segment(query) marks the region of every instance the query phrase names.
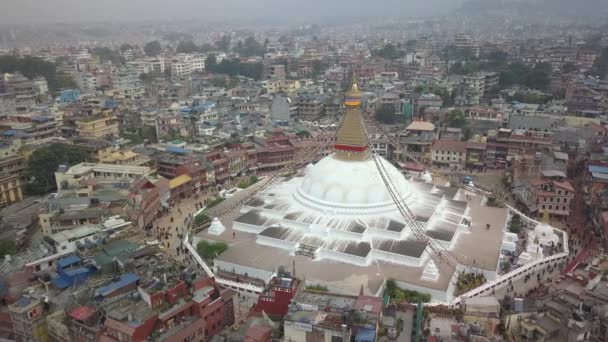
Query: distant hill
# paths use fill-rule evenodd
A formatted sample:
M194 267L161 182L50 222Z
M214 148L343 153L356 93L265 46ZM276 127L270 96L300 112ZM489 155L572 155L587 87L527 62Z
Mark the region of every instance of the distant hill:
M529 19L540 18L552 18L565 20L582 21L593 24L590 20L599 20L598 24L606 22L608 14L608 0L503 0L468 0L456 11L460 14L470 14L474 15L479 14L505 16L518 16Z

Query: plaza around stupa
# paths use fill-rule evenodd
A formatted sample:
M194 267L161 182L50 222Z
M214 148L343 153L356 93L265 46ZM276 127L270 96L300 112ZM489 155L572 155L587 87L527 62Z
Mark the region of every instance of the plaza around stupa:
M387 161L369 152L367 136L361 117L358 84L354 83L346 95L344 120L337 134L335 153L262 191L240 208L238 215L215 221L212 228L198 235L196 240L224 241L231 247L214 261L215 272L225 272L267 281L281 267L295 267L296 276L308 283L322 285L336 292L350 294L365 293L379 296L387 279L394 279L403 287L432 294L433 301L449 301L454 298L456 278L459 272L481 272L489 280L497 279L502 250L514 251L518 236L507 232L509 209L485 206L486 198L464 189L435 184L431 181L406 176ZM560 242L552 228L542 226L542 241L536 238L525 253L528 262L543 257L542 244L548 241ZM403 216L387 188L386 177L391 181L401 205L409 208L418 224L414 227ZM420 228L429 239L420 238ZM437 249L443 250L443 257L437 257Z

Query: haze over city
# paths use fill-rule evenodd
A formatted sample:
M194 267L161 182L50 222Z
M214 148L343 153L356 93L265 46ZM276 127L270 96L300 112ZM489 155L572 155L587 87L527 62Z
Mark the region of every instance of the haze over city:
M608 2L604 0L325 0L172 0L18 0L0 0L0 340L37 342L124 341L271 342L608 341Z

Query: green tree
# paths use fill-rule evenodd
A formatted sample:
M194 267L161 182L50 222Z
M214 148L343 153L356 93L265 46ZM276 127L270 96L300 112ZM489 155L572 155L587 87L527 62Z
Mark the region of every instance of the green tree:
M37 57L27 56L22 58L14 55L4 55L0 57L0 73L12 73L19 72L25 77L31 79L39 76L44 77L47 81L50 92L55 92L64 88L61 82L63 80L58 79L58 74L56 68L56 64L49 62Z
M215 50L215 47L212 45L208 43L204 43L199 49L199 51L204 53L206 52L210 52Z
M176 49L176 53L194 53L199 51L199 47L191 40L186 40L184 41L180 41Z
M144 51L148 57L153 57L157 56L162 52L162 48L160 42L156 41L152 41L147 43L144 47Z
M199 226L203 226L211 222L211 218L206 214L204 213L200 213L194 217L193 221L194 225Z
M0 258L4 258L7 255L12 255L16 254L16 245L14 240L9 239L5 239L0 241Z
M456 110L449 112L446 118L446 123L448 127L459 128L464 128L467 124L466 118L464 112L457 110Z
M236 50L240 56L244 57L259 56L263 56L265 52L265 48L263 44L259 43L253 36L249 36L244 42L239 41Z
M125 61L123 57L121 56L119 51L113 50L107 47L96 47L91 50L93 55L99 58L100 62L105 62L109 61L116 65L124 64Z
M401 58L405 55L404 51L400 50L394 45L390 43L389 43L380 49L372 50L372 56L376 57L380 57L386 59L393 60Z
M60 165L74 165L85 161L90 154L81 146L60 144L52 144L35 150L29 158L27 162L26 171L26 175L29 181L26 185L25 189L28 194L35 195L40 195L48 193L56 189L55 173Z
M120 45L119 49L121 52L130 51L128 50L132 50L136 47L133 45L129 44L125 43L125 44Z
M221 242L213 242L203 240L203 241L199 242L197 246L197 251L200 256L204 259L208 260L212 260L228 249L228 244Z
M395 109L393 105L388 104L384 104L376 111L375 116L376 120L385 124L391 124L395 123L396 119Z
M297 132L296 135L297 136L301 139L309 138L311 137L311 133L309 131L305 130L301 130Z
M570 73L578 70L578 69L574 63L568 62L570 63L566 63L561 67L561 71L564 73Z
M317 78L324 73L328 66L327 64L319 60L315 60L312 64L312 75L310 75L314 78Z
M209 70L210 70L214 69L217 65L217 57L213 54L211 54L206 58L205 63L205 67Z
M78 88L78 85L70 74L62 72L61 72L57 74L56 78L57 82L55 88L55 89L59 90L68 89L74 89Z
M143 81L148 83L153 81L158 78L163 76L164 75L157 71L151 71L147 73L143 73L139 75L139 79Z
M231 47L231 39L230 35L224 35L220 40L216 42L216 45L217 49L225 52L229 52Z
M239 75L255 79L256 80L261 80L263 73L263 63L243 63L238 59L223 59L221 63L219 63L206 65L208 71L215 73L222 74L226 74L230 76L237 76Z
M157 138L156 130L155 127L144 125L139 132L139 135L141 139L148 140L149 143L156 143L158 139Z

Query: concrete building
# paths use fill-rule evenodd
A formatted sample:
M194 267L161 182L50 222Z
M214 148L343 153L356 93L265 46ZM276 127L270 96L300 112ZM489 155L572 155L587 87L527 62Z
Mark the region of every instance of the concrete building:
M107 116L103 116L84 119L80 119L76 121L76 130L79 136L83 138L96 139L114 137L118 136L119 130L119 124L117 118L111 114Z
M8 306L11 319L13 326L13 330L15 334L25 341L48 342L49 339L46 320L46 316L48 313L48 304L44 298L36 298L27 296L23 296L14 303Z
M449 167L451 169L455 169L462 170L465 166L467 147L467 142L462 141L440 140L435 140L431 146L431 159L434 165L445 167Z
M22 188L21 175L17 174L0 174L0 208L7 206L20 201L24 199Z
M16 113L17 109L15 94L11 93L0 93L0 119L9 115Z
M80 185L83 181L92 180L99 182L104 182L131 181L137 178L144 177L150 177L154 175L155 171L149 167L143 166L104 164L87 163L85 162L71 167L61 166L57 172L55 172L55 177L58 191Z

